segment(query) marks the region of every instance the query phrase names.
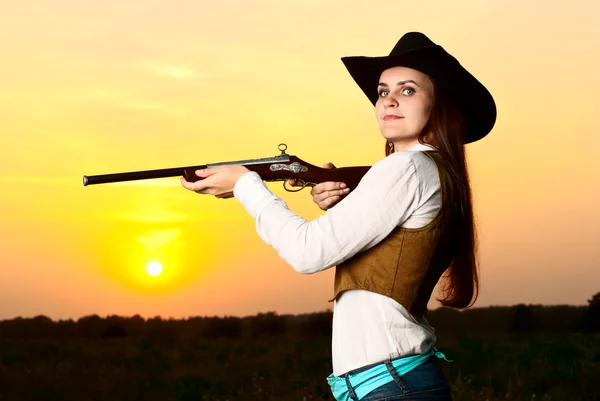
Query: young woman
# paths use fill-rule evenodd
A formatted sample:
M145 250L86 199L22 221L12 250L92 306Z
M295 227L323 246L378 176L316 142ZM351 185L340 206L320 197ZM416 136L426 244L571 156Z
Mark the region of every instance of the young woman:
M477 297L478 283L476 252L477 244L464 146L486 136L495 125L496 104L486 88L441 47L420 33L412 32L403 35L387 57L343 57L343 61L350 74L374 106L380 130L386 141L385 156L371 168L352 192L343 188L343 183L325 183L315 186L311 192L314 200L326 213L311 222L289 211L285 203L267 188L258 174L240 166L225 166L197 171L202 180L192 183L182 180L182 185L189 190L222 198L235 197L255 220L258 235L298 272L308 274L335 267L332 349L333 371L328 380L336 400L451 399L450 389L438 365L438 359L445 356L435 349L436 335L426 319L427 304L439 279L444 275L445 283L441 305L457 308L470 307Z

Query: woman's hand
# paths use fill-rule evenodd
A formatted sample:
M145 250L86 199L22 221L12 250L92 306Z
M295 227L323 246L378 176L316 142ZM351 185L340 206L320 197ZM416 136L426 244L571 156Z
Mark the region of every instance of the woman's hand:
M344 182L336 182L328 181L315 185L311 190L311 194L313 197L313 202L315 202L321 210L326 210L330 208L342 199L345 195L349 194L349 190ZM322 168L332 169L336 167L331 163L325 163ZM294 179L289 180L289 184L293 186L299 186Z
M185 178L181 177L180 181L185 188L200 194L207 194L214 195L215 197L224 199L233 197L233 188L238 179L244 174L250 170L241 165L224 165L200 170L196 170L195 174L203 179L193 182L188 182Z

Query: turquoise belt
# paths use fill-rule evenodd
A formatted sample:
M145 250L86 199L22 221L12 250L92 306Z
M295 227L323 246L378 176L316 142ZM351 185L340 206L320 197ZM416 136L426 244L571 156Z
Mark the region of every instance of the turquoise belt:
M350 384L359 400L369 393L373 390L394 380L383 362L368 369L354 374L350 373L348 377ZM433 355L448 361L444 354L433 348L428 353L400 358L391 361L391 365L397 372L399 377L411 371L427 361ZM337 401L352 401L349 396L348 387L344 376L335 377L332 373L327 379L333 395Z

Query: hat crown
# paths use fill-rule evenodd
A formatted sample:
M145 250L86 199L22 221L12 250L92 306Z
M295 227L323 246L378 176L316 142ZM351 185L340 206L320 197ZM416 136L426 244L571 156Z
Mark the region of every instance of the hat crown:
M418 32L410 32L403 35L396 44L392 50L389 55L391 56L398 55L409 52L413 51L437 46L434 42L430 40L427 36L422 33Z

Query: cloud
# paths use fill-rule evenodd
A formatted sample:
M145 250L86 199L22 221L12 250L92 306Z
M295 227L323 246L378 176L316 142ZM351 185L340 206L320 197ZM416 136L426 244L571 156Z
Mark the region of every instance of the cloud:
M147 62L142 65L147 70L158 75L180 80L189 79L201 78L205 78L210 77L205 75L201 75L191 68L184 66L179 66L163 63Z
M91 90L89 97L93 100L107 103L119 109L145 111L156 111L158 110L174 116L182 117L185 113L181 110L168 105L162 102L144 100L134 96L125 93L103 89Z
M143 244L148 251L154 250L159 248L176 240L180 236L181 230L179 229L171 229L167 230L154 230L150 231L147 235L138 237L135 240Z
M5 184L24 184L47 185L53 186L62 185L71 185L75 184L83 186L83 175L64 177L32 176L13 174L0 174L0 183ZM90 185L90 186L105 185L131 187L180 187L181 185L178 177L171 178L167 178L129 181Z
M83 186L83 175L73 176L63 176L59 177L53 176L33 176L13 174L0 174L0 183L5 184L24 184L47 185L55 186L58 185L71 185L75 184ZM140 180L119 182L100 184L96 184L90 185L105 185L131 187L180 187L181 185L178 177L171 178L167 178Z
M0 174L0 183L9 184L17 183L18 184L25 184L48 185L64 185L73 184L73 182L77 182L77 178L69 177L58 177L36 176L30 176L14 174Z
M164 105L158 102L136 101L124 101L119 104L119 107L124 109L143 110L156 110L163 109Z
M131 212L120 214L116 216L116 220L126 221L130 221L138 223L173 223L184 222L188 220L188 216L182 213L179 213L159 208L148 208L140 210L135 210Z
M191 67L160 62L153 62L149 61L142 64L144 69L152 73L157 75L179 80L202 79L209 79L227 76L238 73L242 70L238 66L232 65L222 66L214 72L199 72Z

